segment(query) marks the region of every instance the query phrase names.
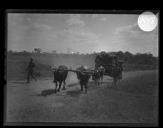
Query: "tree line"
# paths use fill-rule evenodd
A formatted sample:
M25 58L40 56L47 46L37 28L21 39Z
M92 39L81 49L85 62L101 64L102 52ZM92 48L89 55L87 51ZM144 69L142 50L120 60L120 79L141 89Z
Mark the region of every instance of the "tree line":
M140 53L134 54L128 51L124 52L120 51L116 52L106 52L109 53L113 54L117 56L118 56L118 58L122 60L126 63L130 64L134 64L151 65L157 65L158 63L158 57L153 56L151 53ZM85 53L87 54L82 53L80 54L79 52L71 54L65 53L57 53L56 51L54 52L41 52L41 49L37 49L36 47L33 52L25 51L18 52L16 51L11 51L11 50L6 53L9 55L25 55L29 56L34 55L48 55L53 56L68 57L66 56L73 57L74 56L79 57L77 56L90 57L95 56L101 52Z

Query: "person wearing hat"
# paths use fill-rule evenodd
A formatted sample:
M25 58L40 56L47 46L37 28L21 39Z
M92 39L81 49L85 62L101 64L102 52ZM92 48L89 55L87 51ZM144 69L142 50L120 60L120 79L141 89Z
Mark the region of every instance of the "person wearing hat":
M34 69L35 65L33 61L33 58L31 58L27 68L27 73L28 71L27 76L27 83L30 83L30 79L31 77L36 80L35 76L34 75Z

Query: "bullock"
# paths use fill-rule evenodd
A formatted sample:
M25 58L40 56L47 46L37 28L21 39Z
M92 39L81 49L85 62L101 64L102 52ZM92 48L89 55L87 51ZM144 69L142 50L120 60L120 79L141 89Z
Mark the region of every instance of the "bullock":
M85 90L85 93L87 93L87 85L90 78L90 74L84 71L88 70L87 69L87 67L86 67L80 66L82 67L77 68L76 75L77 73L77 77L79 81L81 87L81 91L83 91L83 86Z
M102 83L104 74L105 72L105 68L102 66L98 67L98 68L100 76L100 83Z
M92 76L92 80L94 80L96 85L100 85L102 83L105 70L103 66L102 66L95 68L95 69Z
M93 79L95 81L95 85L99 85L100 83L100 71L97 69L95 69L92 75L92 81Z
M60 91L60 89L63 82L63 88L61 89L65 90L66 88L65 89L66 82L65 81L67 77L68 73L68 68L66 66L62 65L60 66L56 69L52 70L55 72L53 72L54 76L54 80L53 81L55 84L56 85L55 92ZM57 90L58 84L59 82L59 87Z

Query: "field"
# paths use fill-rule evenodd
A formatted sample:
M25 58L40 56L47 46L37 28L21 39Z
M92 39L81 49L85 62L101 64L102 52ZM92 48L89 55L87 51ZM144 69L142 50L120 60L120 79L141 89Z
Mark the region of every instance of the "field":
M68 54L26 54L24 55L21 53L17 54L7 54L7 80L22 80L26 79L27 72L25 70L29 62L31 56L33 58L36 65L36 71L39 71L41 74L43 78L48 77L52 77L52 74L50 66L54 66L65 65L74 69L82 65L85 65L89 67L93 67L95 66L95 62L94 61L96 56L92 54L90 55L86 55ZM124 71L128 71L147 70L153 70L158 69L157 65L152 65L154 64L149 65L143 64L138 64L134 63L134 64L128 62L124 62L123 68L124 66Z
M148 70L146 71L131 71L123 73L123 80L119 83L117 87L112 85L112 78L105 76L102 86L97 86L90 80L88 87L88 92L87 94L80 92L80 87L76 78L76 74L72 73L68 74L66 89L56 94L54 92L54 85L52 82L52 77L42 77L37 81L33 81L29 84L25 84L25 80L7 80L6 97L6 106L6 121L9 122L65 122L98 123L137 123L158 124L158 70Z
M66 81L66 85L67 89L55 94L54 91L55 86L53 82L53 75L50 66L57 66L63 64L69 67L75 68L81 65L86 65L89 67L94 67L94 62L95 56L91 55L60 55L32 54L32 56L36 65L36 71L40 71L41 75L37 81L33 81L29 84L26 84L26 74L25 69L30 59L31 55L21 55L7 54L7 75L6 98L6 122L58 122L101 123L137 123L154 124L154 125L158 123L158 70L153 70L157 68L153 66L142 65L126 64L124 65L123 80L119 83L117 87L112 85L112 79L106 75L103 82L102 86L96 86L92 80L89 81L87 94L81 92L76 76L76 74L69 72L68 77Z

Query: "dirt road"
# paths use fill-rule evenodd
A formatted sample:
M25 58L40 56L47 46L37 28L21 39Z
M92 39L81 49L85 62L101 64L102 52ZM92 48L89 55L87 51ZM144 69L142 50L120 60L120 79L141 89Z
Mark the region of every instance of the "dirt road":
M157 71L137 71L133 72L126 72L123 74L124 78L118 86L117 88L112 85L112 79L106 76L102 85L100 86L96 86L93 81L90 81L88 85L88 93L86 94L80 91L80 87L76 78L76 74L69 73L67 80L67 89L55 94L54 91L55 86L51 78L43 78L37 81L33 81L29 84L26 84L25 81L7 81L7 93L6 98L7 102L6 107L7 122L80 122L113 123L157 123L158 112L158 90Z

